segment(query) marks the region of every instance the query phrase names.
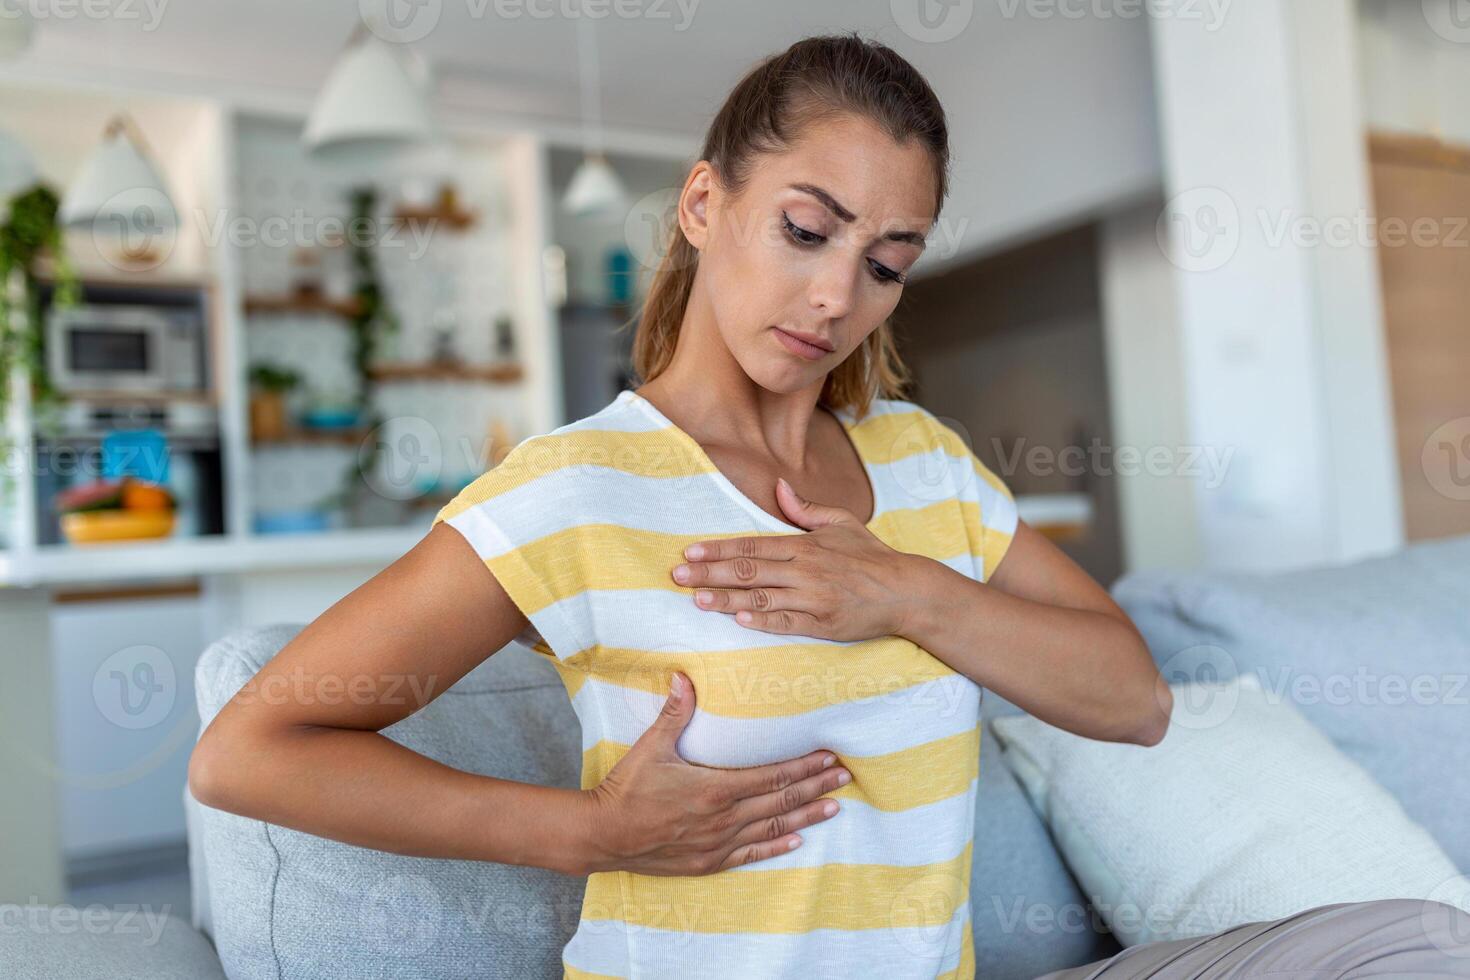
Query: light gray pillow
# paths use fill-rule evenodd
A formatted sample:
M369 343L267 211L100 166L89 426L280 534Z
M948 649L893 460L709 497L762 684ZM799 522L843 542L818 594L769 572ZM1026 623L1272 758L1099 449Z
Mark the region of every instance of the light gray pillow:
M1268 692L1278 693L1385 787L1438 841L1463 872L1470 872L1470 766L1463 764L1463 747L1470 739L1470 539L1470 535L1413 544L1393 554L1349 563L1268 574L1151 571L1129 574L1113 586L1112 594L1139 627L1168 683L1228 678L1239 672L1253 673Z
M1470 885L1430 835L1406 816L1396 800L1289 705L1273 698L1247 673L1222 684L1170 685L1176 699L1171 725L1163 741L1152 747L1085 739L1026 715L996 719L992 726L1004 745L1003 757L1048 825L1067 863L1115 934L1127 945L1209 934L1246 922L1274 919L1324 904L1395 898L1431 899L1470 910Z
M561 978L561 951L577 925L586 879L536 868L483 862L412 857L353 846L191 803L197 830L190 847L201 848L207 892L207 913L216 947L230 980L291 977L418 978ZM459 769L508 779L577 788L580 783L580 727L559 677L547 662L519 645L510 645L490 657L424 708L382 733L429 757ZM196 685L202 726L302 627L299 623L239 631L211 645L196 665Z

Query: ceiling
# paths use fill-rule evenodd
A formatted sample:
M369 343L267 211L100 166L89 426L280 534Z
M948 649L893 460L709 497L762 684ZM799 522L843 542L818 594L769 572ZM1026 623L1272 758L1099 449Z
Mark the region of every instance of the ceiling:
M1142 18L1027 15L1027 10L1066 8L998 0L589 0L587 9L605 14L583 20L577 0L91 0L119 13L99 20L79 15L87 4L56 5L75 14L39 20L33 46L6 70L54 79L85 75L93 83L148 84L192 94L249 92L252 99L304 105L321 83L338 51L367 14L385 37L407 40L432 67L441 107L452 117L483 115L578 132L578 26L592 26L601 63L600 105L608 128L662 140L679 155L693 154L709 120L734 82L759 59L809 34L854 30L889 44L915 64L934 86L950 117L954 160L949 216L953 258L1156 187L1159 173L1147 26Z

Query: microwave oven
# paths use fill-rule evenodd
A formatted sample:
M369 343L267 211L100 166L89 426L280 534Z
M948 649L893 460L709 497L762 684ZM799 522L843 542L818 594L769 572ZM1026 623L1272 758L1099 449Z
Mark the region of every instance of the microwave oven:
M202 318L196 310L150 306L85 304L50 310L47 320L47 359L53 385L67 394L95 393L160 394L195 392L203 390Z

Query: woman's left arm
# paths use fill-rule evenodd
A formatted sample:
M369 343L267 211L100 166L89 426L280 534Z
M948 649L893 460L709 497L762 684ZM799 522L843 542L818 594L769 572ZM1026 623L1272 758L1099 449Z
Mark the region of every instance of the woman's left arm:
M1041 532L1018 520L1014 537L988 582L981 583L929 558L905 555L913 601L899 633L951 667L1046 722L1088 738L1153 745L1162 740L1168 725L1173 698L1136 626L1105 590Z
M892 635L905 637L950 667L1046 722L1088 738L1155 745L1165 736L1173 698L1137 628L1104 588L1042 534L1021 520L1002 559L984 584L928 557L891 550L845 509L805 501L779 481L778 502L808 534L706 540L685 551L688 563L673 570L675 582L695 588L695 602L707 610L734 614L741 624L759 630L849 641Z

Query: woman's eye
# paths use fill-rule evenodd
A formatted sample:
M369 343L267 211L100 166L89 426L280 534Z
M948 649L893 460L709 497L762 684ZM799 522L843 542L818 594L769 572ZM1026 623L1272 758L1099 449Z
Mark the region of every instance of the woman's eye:
M782 215L783 224L788 234L797 243L804 246L816 245L826 240L825 236L812 232L794 224L783 210ZM906 282L906 276L874 260L868 259L870 270L875 279L883 283L896 283L901 285Z
M875 261L869 260L870 267L875 278L882 282L889 282L901 284L906 283L906 276Z
M786 213L782 212L783 223L787 232L797 243L804 245L815 245L825 240L824 236L804 229L794 224Z

